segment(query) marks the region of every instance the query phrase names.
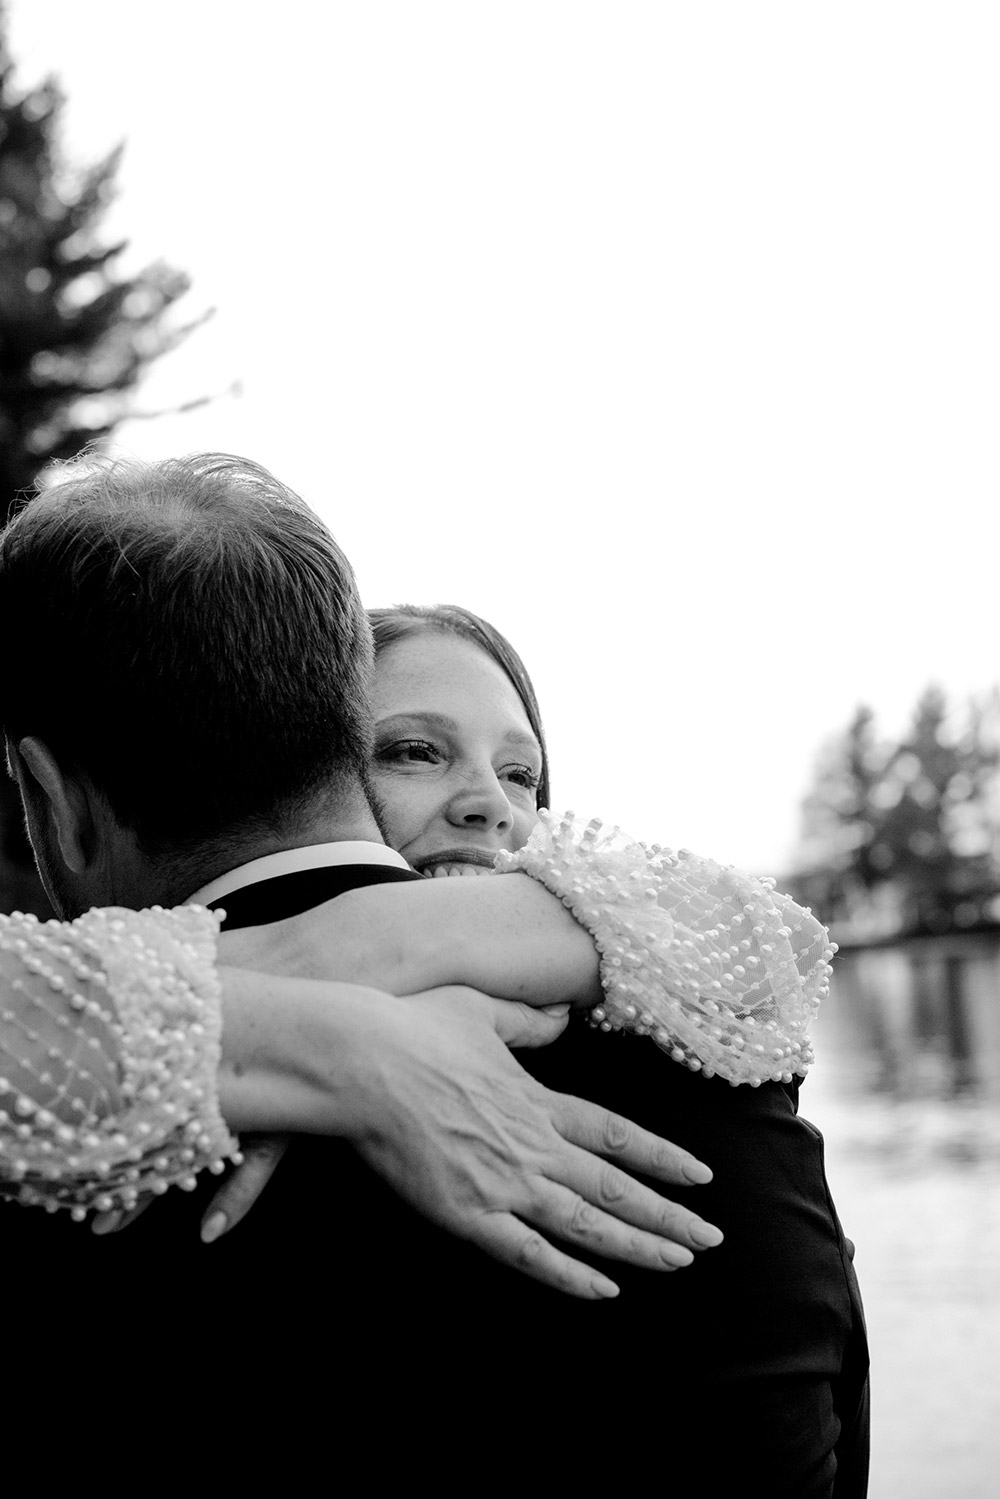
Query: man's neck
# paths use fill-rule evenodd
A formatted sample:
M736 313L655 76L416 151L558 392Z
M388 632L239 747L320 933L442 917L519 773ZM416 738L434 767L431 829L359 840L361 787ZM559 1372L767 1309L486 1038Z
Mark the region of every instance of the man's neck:
M140 909L156 904L168 907L185 903L195 891L235 869L269 855L320 844L359 841L384 845L384 839L367 805L350 813L315 815L262 834L261 829L235 829L195 848L169 851L157 859L135 853L109 862L101 889L92 889L83 908L90 904L115 904Z
M326 844L357 843L384 844L384 840L375 823L354 823L310 828L295 834L267 839L261 839L219 846L214 858L199 861L197 867L190 863L185 873L186 883L185 895L174 895L171 905L189 898L193 890L205 887L230 871L273 855Z

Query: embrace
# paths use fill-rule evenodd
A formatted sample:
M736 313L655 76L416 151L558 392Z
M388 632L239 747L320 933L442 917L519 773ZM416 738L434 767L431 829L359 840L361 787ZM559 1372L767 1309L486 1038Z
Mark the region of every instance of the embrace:
M1 694L5 738L38 864L61 924L0 917L0 1157L2 1240L14 1296L7 1341L18 1355L14 1421L34 1428L53 1369L76 1376L56 1422L132 1464L151 1460L150 1427L200 1427L201 1474L311 1493L320 1467L352 1493L415 1484L447 1494L499 1486L501 1469L531 1492L645 1482L653 1464L673 1491L857 1499L867 1483L867 1345L852 1259L825 1180L822 1138L797 1112L798 1086L812 1059L807 1026L826 989L831 952L823 926L775 889L723 864L549 814L549 770L539 708L523 662L492 626L459 608L363 611L350 566L316 515L272 475L246 460L210 454L152 464L90 463L23 506L0 538L0 614L13 649ZM142 1207L149 1193L164 1195L113 1233L90 1233L72 1219ZM267 1136L240 1166L233 1131Z

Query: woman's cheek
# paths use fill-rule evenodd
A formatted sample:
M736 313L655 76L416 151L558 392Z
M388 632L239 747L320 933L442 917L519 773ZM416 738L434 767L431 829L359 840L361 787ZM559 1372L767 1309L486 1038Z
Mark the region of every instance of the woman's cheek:
M387 842L398 850L403 850L429 826L433 819L433 798L428 795L428 789L419 777L397 777L387 775L375 777L375 786L383 807L387 831Z

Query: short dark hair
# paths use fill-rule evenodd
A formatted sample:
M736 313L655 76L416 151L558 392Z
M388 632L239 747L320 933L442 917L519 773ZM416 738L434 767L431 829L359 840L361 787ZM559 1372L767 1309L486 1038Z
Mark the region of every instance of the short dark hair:
M536 799L538 808L550 807L549 761L539 705L533 684L521 657L502 633L486 620L461 606L451 605L420 606L400 605L392 607L368 610L368 615L374 637L376 658L394 642L430 631L455 635L476 645L502 669L516 691L542 752L542 769Z
M0 635L7 647L0 693L0 721L9 740L36 735L67 765L84 771L148 854L195 846L237 828L275 830L347 775L366 783L371 749L370 679L373 642L351 568L329 532L300 498L259 465L230 454L207 453L155 462L92 460L25 503L0 536Z

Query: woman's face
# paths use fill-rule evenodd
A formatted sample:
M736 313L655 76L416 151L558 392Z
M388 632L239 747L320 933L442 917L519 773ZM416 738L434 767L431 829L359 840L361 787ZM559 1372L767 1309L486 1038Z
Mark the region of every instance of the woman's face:
M541 751L517 693L502 669L474 643L436 631L424 631L391 644L378 656L374 686L375 738L374 780L385 811L387 840L417 871L436 875L488 872L498 850L515 850L525 843L536 821L536 793L542 767Z

